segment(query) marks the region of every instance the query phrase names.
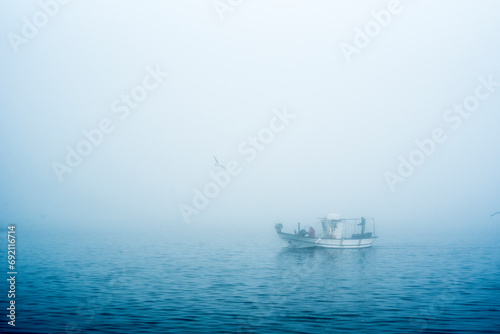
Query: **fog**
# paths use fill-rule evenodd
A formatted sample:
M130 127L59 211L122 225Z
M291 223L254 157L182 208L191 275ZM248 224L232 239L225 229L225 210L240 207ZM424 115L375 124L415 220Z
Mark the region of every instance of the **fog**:
M275 221L281 221L289 231L299 222L310 224L329 213L339 213L343 217L375 217L378 235L454 233L465 235L475 232L500 231L500 215L489 217L500 208L500 157L498 153L500 114L500 60L498 2L366 1L190 1L72 1L44 7L49 15L34 17L43 9L37 1L3 2L0 14L2 42L0 117L1 158L0 219L5 224L15 223L28 229L142 229L169 231L229 230L244 233L272 230ZM79 157L68 158L68 148L77 153L81 142ZM197 191L204 197L195 204ZM216 166L214 155L223 167ZM212 180L218 174L219 185Z

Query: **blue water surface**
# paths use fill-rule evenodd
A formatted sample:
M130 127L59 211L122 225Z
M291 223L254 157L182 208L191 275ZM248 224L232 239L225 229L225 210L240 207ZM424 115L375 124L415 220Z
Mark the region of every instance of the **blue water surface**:
M247 237L171 235L167 233L85 233L59 234L50 232L34 233L27 232L17 238L16 328L7 325L7 282L3 279L1 287L2 333L271 333L279 332L294 333L500 333L500 246L490 238L434 238L426 239L404 236L378 239L372 249L338 250L316 249L292 250L282 249L275 233ZM7 248L3 234L1 248Z

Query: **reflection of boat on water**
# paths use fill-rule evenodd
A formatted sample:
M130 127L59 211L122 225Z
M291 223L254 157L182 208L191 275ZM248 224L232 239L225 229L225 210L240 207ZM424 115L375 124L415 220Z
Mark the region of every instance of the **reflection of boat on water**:
M282 243L283 247L292 248L305 248L314 247L337 248L362 248L371 247L377 236L375 236L375 223L373 218L358 218L340 219L340 215L336 214L328 214L327 217L321 218L321 224L323 232L322 236L316 236L314 228L310 227L309 230L299 228L301 223L298 223L298 230L294 234L282 232L283 224L276 224L275 227ZM371 226L371 232L367 232L367 225Z

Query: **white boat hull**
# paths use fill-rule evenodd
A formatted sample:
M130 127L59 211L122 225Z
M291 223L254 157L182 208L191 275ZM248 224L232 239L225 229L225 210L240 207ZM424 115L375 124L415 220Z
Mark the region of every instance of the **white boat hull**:
M283 247L288 248L309 248L313 247L336 248L364 248L371 247L376 237L365 238L359 239L343 238L337 239L333 238L311 237L304 237L292 234L277 232L281 240Z

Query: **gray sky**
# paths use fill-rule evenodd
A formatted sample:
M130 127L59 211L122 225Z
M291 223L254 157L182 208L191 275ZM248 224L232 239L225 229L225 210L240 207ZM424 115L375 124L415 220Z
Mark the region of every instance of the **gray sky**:
M132 227L137 224L174 230L185 225L180 205L190 206L198 213L190 215L190 228L237 226L244 230L271 227L276 219L291 227L298 221L310 223L332 211L343 217L366 216L376 217L380 231L419 231L422 227L440 232L456 230L466 233L474 226L498 229L500 216L488 217L500 209L500 158L498 154L500 112L499 36L498 1L402 1L398 4L390 1L188 1L72 1L43 9L37 1L2 2L1 21L0 132L1 148L0 219L5 223L50 226ZM210 174L224 171L214 165L214 154L222 165L234 160L241 171L200 210L193 206L194 189L202 190L212 181ZM79 143L87 140L82 131L98 128L104 120L110 133L93 138L98 142L71 173L56 174L54 162L67 166L67 147L76 151ZM441 129L441 142L422 156L415 142L432 138L434 129ZM418 165L404 177L398 171L401 156L408 161L413 152ZM293 115L285 122L274 119L276 110ZM452 109L465 103L472 111L459 114ZM252 149L250 136L257 136L259 149ZM387 172L399 177L391 188ZM123 96L134 94L138 100L126 103ZM269 130L272 123L279 125L279 131ZM263 146L259 134L269 142Z

